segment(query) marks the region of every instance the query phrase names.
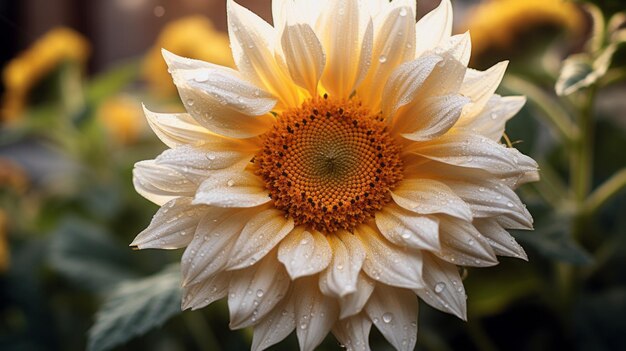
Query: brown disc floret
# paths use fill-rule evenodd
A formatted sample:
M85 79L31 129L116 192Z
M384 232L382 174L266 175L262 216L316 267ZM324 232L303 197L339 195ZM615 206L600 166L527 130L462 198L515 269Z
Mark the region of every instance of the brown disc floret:
M324 233L332 233L340 229L350 230L369 219L390 200L389 190L402 178L402 164L398 150L379 115L373 115L355 99L335 101L326 97L307 101L300 107L288 110L277 116L277 120L272 130L265 134L263 148L255 157L256 172L264 181L276 208L283 210L299 225L304 225Z

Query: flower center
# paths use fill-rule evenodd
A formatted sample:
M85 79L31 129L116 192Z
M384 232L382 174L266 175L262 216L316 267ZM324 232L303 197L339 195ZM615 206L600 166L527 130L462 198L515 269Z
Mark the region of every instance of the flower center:
M359 224L368 220L390 200L389 191L402 177L403 170L398 148L389 134L379 114L374 116L355 99L335 101L326 97L307 101L300 107L288 110L279 116L272 130L265 134L263 148L255 157L256 174L263 179L276 208L283 210L292 217L297 225L305 225L324 233L332 233L340 229L352 230Z

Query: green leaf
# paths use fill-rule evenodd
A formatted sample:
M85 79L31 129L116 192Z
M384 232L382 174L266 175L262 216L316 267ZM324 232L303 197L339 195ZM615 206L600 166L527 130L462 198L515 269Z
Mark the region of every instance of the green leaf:
M57 230L52 235L52 239L49 258L50 266L77 285L96 292L103 292L124 280L135 277L129 270L129 258L126 250L122 250L120 245L112 240L110 236L101 228L96 226L92 223L76 218L67 218L62 222Z
M544 256L552 260L566 262L571 264L584 266L592 263L592 259L590 254L574 241L570 234L571 220L567 217L549 216L539 223L537 223L537 229L533 232L513 232L516 239L525 246L531 246Z
M137 78L139 70L137 62L134 60L115 67L99 75L89 82L87 88L87 99L90 104L97 104L104 99L117 93Z
M569 95L579 90L592 84L594 80L592 76L593 72L592 62L588 55L584 54L576 54L578 55L573 55L564 60L562 68L555 86L556 93L561 96Z
M617 44L611 44L600 51L598 56L592 60L590 56L586 54L578 54L572 55L565 60L555 87L557 94L561 96L566 96L595 84L601 78L606 74L611 65L613 56L617 48Z
M178 265L173 265L156 274L142 279L125 282L116 287L97 314L95 325L89 330L88 351L99 351L108 350L163 324L167 319L181 312L180 269Z

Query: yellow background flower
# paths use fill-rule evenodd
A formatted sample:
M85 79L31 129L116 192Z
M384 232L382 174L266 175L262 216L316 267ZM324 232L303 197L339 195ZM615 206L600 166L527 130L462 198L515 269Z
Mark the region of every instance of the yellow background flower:
M34 86L62 63L68 61L84 64L90 54L90 46L86 39L79 33L69 28L60 27L51 30L37 41L27 50L7 64L3 71L3 81L6 91L3 99L1 115L4 120L14 120L18 118L25 107L28 94Z
M107 131L118 143L125 144L130 144L136 141L140 136L142 131L145 130L146 124L140 103L129 96L120 95L108 99L101 105L98 111L97 117Z
M572 2L560 0L490 0L483 2L470 11L468 18L462 28L470 30L472 39L472 51L476 56L492 48L503 50L511 49L515 45L519 45L518 36L526 32L545 26L553 26L572 34L580 34L583 27L584 19L579 9Z

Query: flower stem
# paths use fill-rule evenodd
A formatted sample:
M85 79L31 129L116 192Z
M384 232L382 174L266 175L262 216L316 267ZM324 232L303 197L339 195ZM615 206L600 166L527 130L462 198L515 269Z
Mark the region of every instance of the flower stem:
M568 144L579 137L581 131L571 120L567 111L552 98L541 89L531 83L513 75L508 75L502 82L502 86L507 90L527 96L530 103L534 104L547 118L547 120L558 133Z
M584 206L584 211L587 216L592 215L611 199L624 189L626 189L626 168L623 168L600 186L586 199Z

